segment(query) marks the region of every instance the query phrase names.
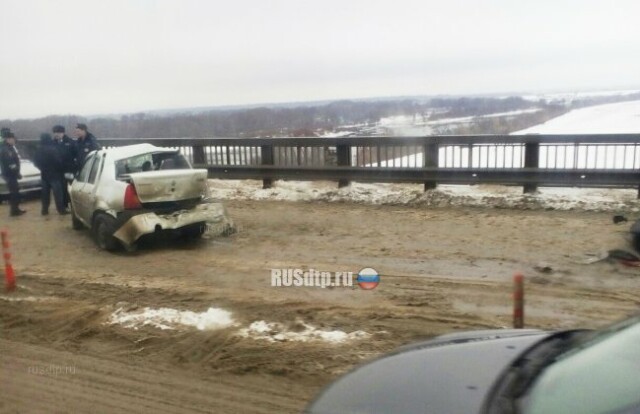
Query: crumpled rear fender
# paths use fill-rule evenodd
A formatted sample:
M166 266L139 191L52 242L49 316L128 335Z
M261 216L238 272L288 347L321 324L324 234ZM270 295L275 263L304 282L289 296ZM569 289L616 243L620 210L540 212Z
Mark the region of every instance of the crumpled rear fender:
M113 236L122 242L125 246L129 246L136 242L141 236L153 233L158 230L175 230L192 224L204 222L210 227L220 228L220 233L227 231L233 227L233 223L228 216L223 204L218 202L204 202L189 210L181 210L166 214L157 214L153 212L144 212L132 216L125 221L116 231Z

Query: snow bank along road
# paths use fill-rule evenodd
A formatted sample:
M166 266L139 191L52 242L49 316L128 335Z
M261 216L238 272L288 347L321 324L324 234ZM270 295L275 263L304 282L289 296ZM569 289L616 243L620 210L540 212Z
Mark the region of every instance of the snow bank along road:
M28 215L15 220L2 220L10 231L19 288L12 294L0 294L0 363L2 374L0 412L243 412L270 413L297 412L325 384L354 365L400 345L450 331L510 326L511 275L521 269L527 278L526 326L548 329L600 326L636 311L640 303L639 270L604 261L589 265L581 264L587 254L626 246L625 227L611 224L611 212L553 211L429 205L371 205L347 203L229 200L226 207L240 228L236 235L193 243L157 241L142 247L135 255L111 254L97 250L86 232L73 232L67 218L38 216L38 203L27 203ZM355 271L372 266L382 275L380 285L372 292L354 288L271 287L270 268L305 268L333 271ZM633 217L637 214L624 202L617 212ZM1 205L0 217L8 217L7 206Z

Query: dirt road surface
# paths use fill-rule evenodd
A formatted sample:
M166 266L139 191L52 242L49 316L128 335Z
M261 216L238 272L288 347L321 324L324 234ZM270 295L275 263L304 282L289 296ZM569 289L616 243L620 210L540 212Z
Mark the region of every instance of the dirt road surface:
M19 289L12 294L0 294L0 367L2 374L0 412L161 412L276 413L299 412L320 388L353 366L403 344L457 330L510 327L511 277L518 270L526 275L526 326L547 329L600 326L635 312L640 304L640 270L605 261L587 265L581 263L588 254L626 246L627 225L613 226L610 214L600 213L354 205L356 204L253 201L229 201L226 208L239 227L236 235L191 242L158 240L147 244L134 254L101 252L94 245L87 231L72 231L69 217L40 217L38 202L27 203L28 215L9 221L6 205L0 206L0 226L9 228ZM149 325L134 329L109 323L113 311L123 307L134 309L163 307L200 312L212 307L230 310L237 325L217 330L178 329L162 330ZM271 287L270 268L299 268L356 272L365 267L373 267L381 274L381 284L370 292L359 288ZM303 322L325 330L366 331L369 337L340 343L321 341L267 341L239 335L239 330L256 321L271 321L294 330Z

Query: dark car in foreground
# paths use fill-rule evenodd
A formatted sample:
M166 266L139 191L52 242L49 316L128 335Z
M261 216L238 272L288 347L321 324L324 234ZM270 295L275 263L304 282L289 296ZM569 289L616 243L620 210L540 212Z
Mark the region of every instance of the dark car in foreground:
M304 412L318 414L371 413L457 413L533 413L537 414L572 413L589 414L612 413L640 413L640 315L597 331L579 330L548 332L533 330L496 330L451 334L405 347L357 368L329 385L307 408Z

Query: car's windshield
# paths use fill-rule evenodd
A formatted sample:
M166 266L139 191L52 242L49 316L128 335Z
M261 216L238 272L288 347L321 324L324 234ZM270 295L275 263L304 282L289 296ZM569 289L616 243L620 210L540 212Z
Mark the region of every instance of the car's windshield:
M535 414L540 413L578 413L585 414L623 411L627 408L637 406L640 402L640 331L640 322L636 319L634 323L615 326L583 341L578 345L555 358L555 362L551 364L540 374L523 401L523 412Z
M177 152L169 152L147 153L134 156L116 161L116 177L126 174L149 171L179 169L188 169L192 167L183 155Z

